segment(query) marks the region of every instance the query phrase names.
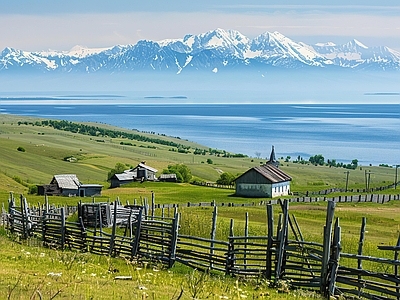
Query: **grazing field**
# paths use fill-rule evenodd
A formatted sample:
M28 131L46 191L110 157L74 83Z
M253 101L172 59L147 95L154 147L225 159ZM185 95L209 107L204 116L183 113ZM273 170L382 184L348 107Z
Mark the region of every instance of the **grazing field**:
M40 184L48 184L55 174L76 174L83 183L98 183L104 186L101 197L95 197L96 202L118 200L141 203L154 197L156 204L179 204L181 215L181 233L209 238L211 230L212 207L187 207L188 202L244 203L265 201L269 199L248 199L233 196L234 190L198 186L187 183L170 183L154 182L132 183L119 188L110 189L106 174L119 162L132 167L143 161L161 171L171 164L182 163L188 166L195 180L214 183L223 171L237 175L267 160L250 157L223 157L216 155L173 152L169 146L131 140L132 145L126 145L127 140L122 138L97 137L58 130L50 127L34 125L37 119L15 116L3 115L0 124L0 203L6 207L9 193L24 194L31 204L44 203L44 196L28 195L29 186ZM202 299L207 297L211 299L271 298L288 299L303 298L318 298L318 296L304 292L288 293L284 285L273 289L268 288L268 282L257 280L246 282L232 278L210 277L177 264L172 270L161 270L161 266L138 265L125 260L66 251L62 252L10 240L2 230L0 234L1 266L0 299L55 299L59 298L92 299ZM337 203L335 215L341 222L343 248L345 252L357 252L362 217L367 217L367 231L363 254L389 258L389 254L377 249L377 245L395 245L400 231L399 201L392 201L386 204L364 203ZM335 188L345 188L347 169L281 161L281 168L293 178L291 190L299 193ZM235 235L244 235L245 213L249 216L249 235L266 235L267 227L265 205L243 207L219 206L216 239L224 240L228 237L230 220L235 219ZM290 205L290 213L296 217L305 239L322 243L326 209L326 201L304 204L296 203ZM366 171L370 172L370 188L393 184L395 168L390 167L360 166L355 170L349 170L348 189L365 189ZM78 201L89 202L93 200L89 198L51 196L48 202L58 205L76 205ZM192 148L209 149L204 146L174 138L159 136L156 138L169 139ZM399 188L380 191L386 194L398 194ZM281 209L276 205L273 210L277 221ZM129 276L129 280L115 280L118 275ZM72 156L76 158L73 163L64 159ZM120 130L103 124L94 125ZM32 124L24 125L17 122L27 122ZM151 137L150 133L139 133Z

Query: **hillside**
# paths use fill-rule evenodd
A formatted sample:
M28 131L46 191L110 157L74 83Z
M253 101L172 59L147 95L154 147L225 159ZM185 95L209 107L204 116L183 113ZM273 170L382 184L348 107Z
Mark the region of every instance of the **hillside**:
M27 193L28 185L45 184L49 183L55 174L76 174L82 183L96 183L104 185L104 195L128 194L126 188L115 189L108 191L107 173L118 163L122 163L129 167L144 161L149 165L161 171L171 164L182 163L189 167L195 179L208 182L215 182L223 171L236 175L240 174L250 168L258 165L266 160L247 157L223 157L225 152L176 138L147 133L126 130L102 124L86 124L117 132L122 132L146 137L145 141L133 140L121 137L99 136L92 136L41 125L42 120L33 118L9 115L2 115L0 126L0 190L2 195L8 194L11 190L17 193ZM292 191L321 190L334 187L345 187L346 169L285 162L280 167L292 177ZM386 167L367 167L371 173L371 187L387 185L393 183L395 169ZM365 188L365 169L350 170L349 177L349 188ZM203 154L195 154L196 148L199 153L203 150ZM23 147L24 152L16 150ZM75 158L69 162L66 158ZM232 191L225 192L225 197Z

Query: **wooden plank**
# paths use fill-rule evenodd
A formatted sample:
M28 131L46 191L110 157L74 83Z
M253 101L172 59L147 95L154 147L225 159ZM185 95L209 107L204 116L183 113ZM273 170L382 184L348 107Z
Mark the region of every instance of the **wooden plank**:
M268 241L267 245L266 266L266 273L265 275L268 280L270 280L272 276L272 257L273 237L274 220L273 215L273 209L271 204L267 204L266 208L267 210L267 227L268 233L267 231L268 237L267 235Z
M330 249L332 232L332 225L334 214L335 206L335 202L328 201L327 209L326 222L324 229L323 255L322 257L321 278L321 287L320 292L325 296L327 296L328 288L328 266L330 253Z
M330 277L328 285L329 293L330 298L335 296L335 292L337 273L339 265L340 254L341 248L341 229L339 225L339 220L337 217L335 224L334 230L334 234L331 254L330 261Z
M285 248L287 239L288 229L288 216L289 204L288 200L284 200L284 202L282 206L283 210L283 214L280 233L278 234L278 238L277 259L275 273L275 284L281 278L283 267L285 263L284 259L285 253Z
M176 208L175 213L175 220L173 223L173 234L171 238L170 254L169 259L169 267L171 267L174 265L176 258L176 251L178 238L179 224L179 215Z
M218 209L217 206L214 206L212 218L212 223L210 237L210 255L213 255L214 253L214 242L216 234L217 218L218 213ZM210 261L210 267L212 270L213 266L212 261Z

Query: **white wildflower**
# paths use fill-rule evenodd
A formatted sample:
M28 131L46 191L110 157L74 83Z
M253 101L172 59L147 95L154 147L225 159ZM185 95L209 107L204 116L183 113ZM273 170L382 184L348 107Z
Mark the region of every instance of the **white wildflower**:
M50 272L46 275L52 277L61 277L62 273L62 272L57 273L55 272Z

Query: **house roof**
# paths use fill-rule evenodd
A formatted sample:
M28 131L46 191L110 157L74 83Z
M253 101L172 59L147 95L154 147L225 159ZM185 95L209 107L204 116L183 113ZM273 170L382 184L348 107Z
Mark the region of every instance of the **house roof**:
M114 174L115 177L120 181L133 180L134 178L133 174L131 173L122 173L118 174Z
M139 163L135 168L131 170L131 171L135 170L139 168L143 168L148 170L154 173L157 173L158 171L158 170L147 165L142 163Z
M59 175L54 175L52 182L56 181L57 184L59 188L66 189L78 189L78 188L81 184L79 180L75 174L63 174Z
M257 172L263 176L265 178L272 183L278 183L280 182L291 181L292 179L289 175L284 172L277 167L271 164L265 164L261 166L254 167L241 175L235 179L235 181L247 173L253 170Z

